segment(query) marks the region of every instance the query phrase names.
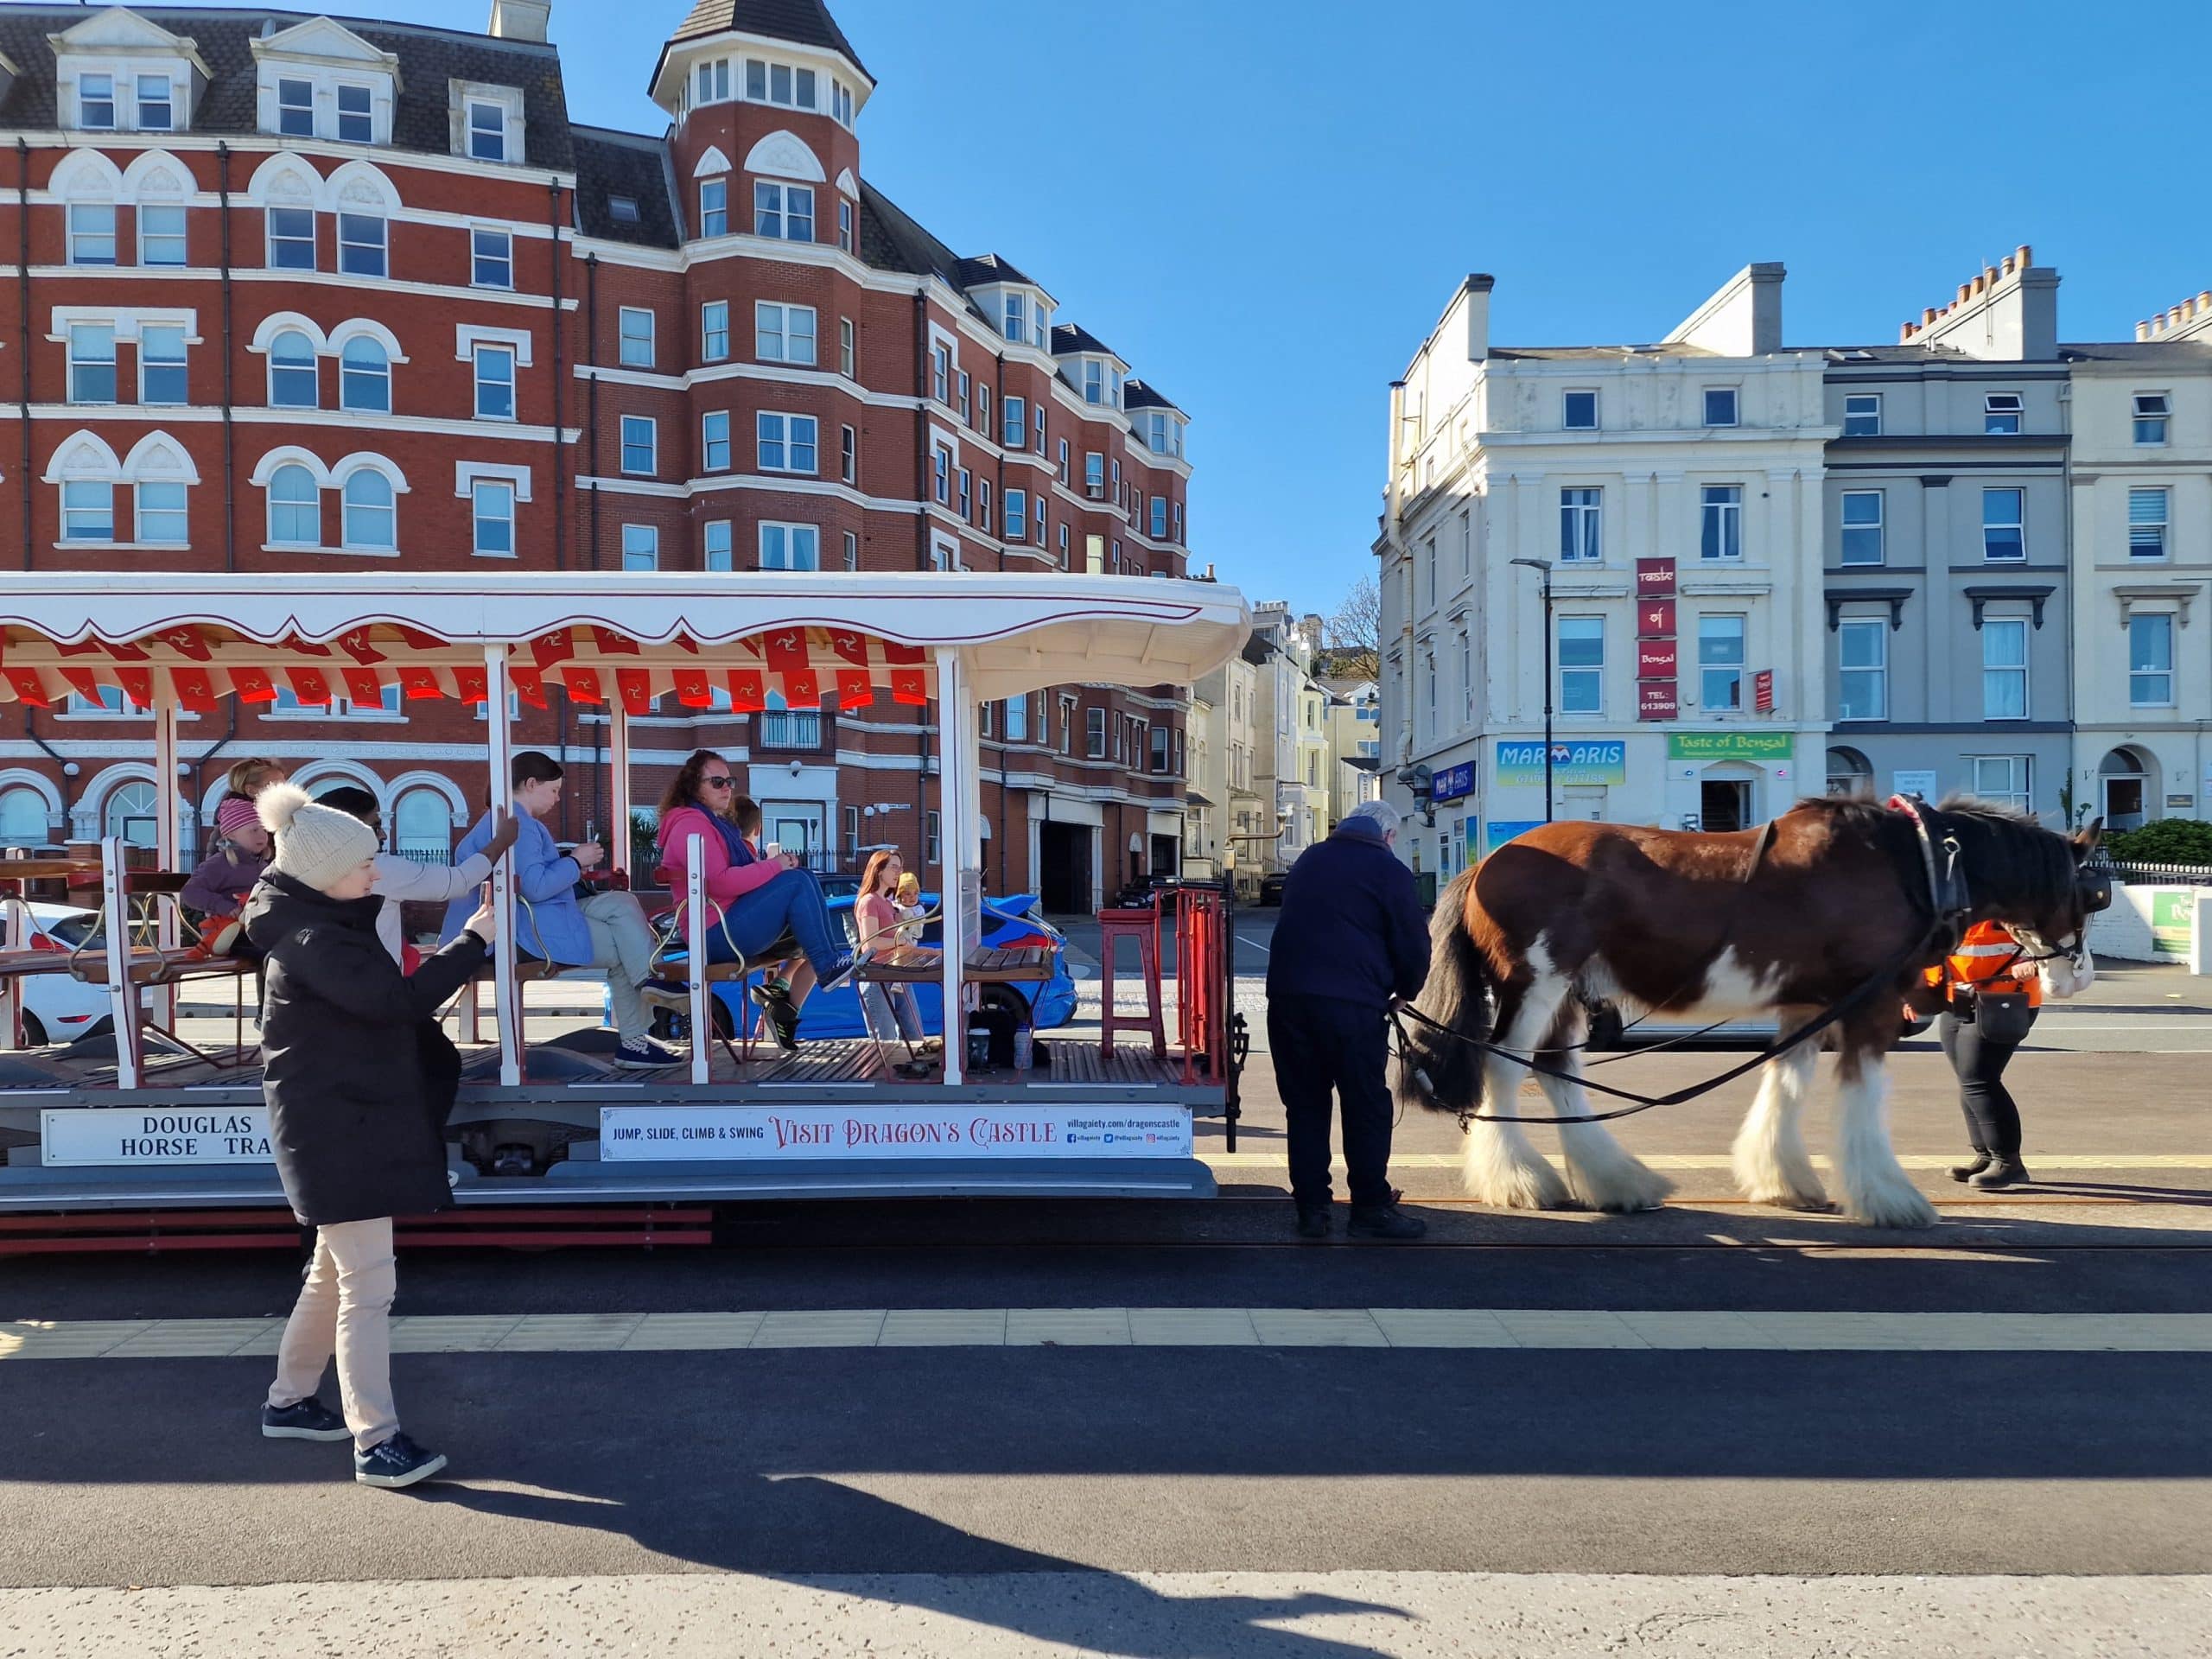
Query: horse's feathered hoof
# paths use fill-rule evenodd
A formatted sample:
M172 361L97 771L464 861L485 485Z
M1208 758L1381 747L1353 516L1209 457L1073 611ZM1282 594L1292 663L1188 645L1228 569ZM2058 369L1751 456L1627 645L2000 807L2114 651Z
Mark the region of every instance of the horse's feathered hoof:
M1465 1186L1469 1195L1485 1205L1512 1210L1549 1211L1570 1208L1567 1184L1548 1162L1502 1169L1481 1167L1471 1161L1465 1172Z
M1602 1179L1595 1179L1586 1172L1576 1171L1570 1175L1578 1198L1591 1209L1611 1213L1637 1213L1660 1210L1675 1189L1675 1182L1637 1160L1624 1159L1619 1166L1609 1169Z
M1893 1187L1888 1186L1851 1197L1845 1211L1850 1219L1866 1226L1896 1229L1924 1229L1935 1226L1940 1219L1933 1204L1910 1185L1902 1183Z

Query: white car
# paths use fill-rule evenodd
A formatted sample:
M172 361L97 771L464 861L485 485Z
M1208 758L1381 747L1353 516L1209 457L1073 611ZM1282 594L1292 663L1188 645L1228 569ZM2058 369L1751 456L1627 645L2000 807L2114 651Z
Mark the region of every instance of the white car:
M84 982L65 972L32 976L17 981L23 992L24 1033L27 1046L67 1044L94 1031L107 1029L109 1011L106 992L98 985ZM35 902L27 905L31 922L29 949L66 956L97 931L100 919L97 912L77 907ZM0 1049L6 1046L8 1034L0 1031Z

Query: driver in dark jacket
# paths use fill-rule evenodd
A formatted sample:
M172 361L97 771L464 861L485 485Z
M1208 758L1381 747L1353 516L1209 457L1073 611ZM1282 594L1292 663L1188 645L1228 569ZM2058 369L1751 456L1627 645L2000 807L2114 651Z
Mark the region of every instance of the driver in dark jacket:
M460 1058L436 1023L436 1011L481 967L495 924L487 904L452 942L406 976L377 936L376 831L347 813L314 804L301 788L286 783L264 791L256 803L262 823L275 835L276 855L245 909L245 931L268 963L263 1022L264 1084L275 1160L288 1198L301 1221L318 1230L315 1252L281 1343L277 1373L261 1414L266 1437L353 1442L356 1480L379 1487L405 1487L437 1472L447 1461L400 1433L391 1388L389 1311L396 1291L393 1217L438 1211L451 1203L443 1131L457 1089ZM344 1417L316 1399L321 1374L335 1353Z
M1400 820L1394 807L1372 800L1355 808L1328 838L1305 851L1290 871L1270 949L1268 983L1269 1045L1287 1117L1288 1160L1300 1237L1325 1239L1330 1233L1332 1091L1341 1103L1351 1208L1347 1230L1351 1237L1406 1240L1425 1235L1425 1223L1398 1210L1388 1177L1393 1107L1387 1081L1387 1011L1393 1000L1414 998L1426 982L1429 961L1428 933L1412 874L1391 851Z

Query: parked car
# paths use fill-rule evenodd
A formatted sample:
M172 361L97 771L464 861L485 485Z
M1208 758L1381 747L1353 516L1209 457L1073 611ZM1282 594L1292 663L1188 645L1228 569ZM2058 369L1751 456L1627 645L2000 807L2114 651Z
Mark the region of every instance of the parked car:
M1282 903L1287 873L1277 872L1264 874L1260 881L1259 901L1262 906L1278 906Z
M1043 917L1036 894L983 899L982 945L989 948L1052 947L1052 976L1046 981L984 986L980 993L985 1003L1005 1006L1039 1032L1066 1025L1073 1017L1077 1005L1077 988L1066 959L1066 937ZM810 995L802 1012L800 1035L803 1040L866 1036L857 985L850 981L836 989ZM925 1035L943 1036L942 986L933 982L912 986ZM713 988L721 1003L716 1022L725 1032L738 1029L744 1011L743 988L734 982L717 982ZM833 926L842 929L848 942L857 945L852 892L830 897L828 907ZM919 943L933 947L941 944L941 925L934 919L925 925ZM676 1016L663 1014L655 1021L660 1036L681 1036ZM924 910L935 911L938 896L926 892L920 897ZM734 1009L741 1018L730 1020Z
M41 974L22 979L25 1042L29 1046L70 1043L81 1037L110 1028L107 993L99 985L84 982L66 973ZM29 945L32 950L65 954L74 950L97 934L101 918L96 911L34 901L28 906L31 921ZM8 1039L0 1032L0 1046Z

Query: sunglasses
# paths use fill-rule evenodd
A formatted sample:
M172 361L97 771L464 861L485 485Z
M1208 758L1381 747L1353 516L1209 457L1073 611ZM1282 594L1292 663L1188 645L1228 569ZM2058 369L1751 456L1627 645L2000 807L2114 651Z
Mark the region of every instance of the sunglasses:
M718 789L730 787L734 780L728 775L711 776L702 775L698 780L702 786Z

